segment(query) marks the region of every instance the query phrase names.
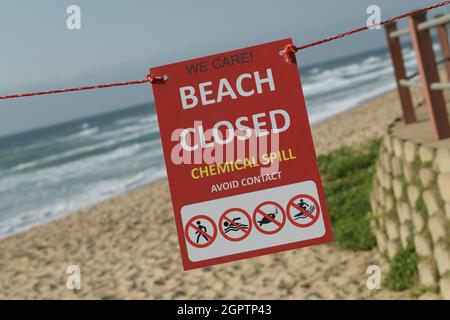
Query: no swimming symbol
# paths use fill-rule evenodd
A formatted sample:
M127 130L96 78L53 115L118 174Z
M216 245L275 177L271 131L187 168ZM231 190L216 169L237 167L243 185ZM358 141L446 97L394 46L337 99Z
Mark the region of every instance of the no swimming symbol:
M185 227L185 236L188 242L193 246L197 248L204 248L210 246L215 240L217 236L217 228L214 222L210 217L203 215L195 216L188 221Z
M252 228L252 222L249 214L245 210L238 208L233 208L228 210L223 213L219 220L219 229L223 237L228 240L236 242L241 241L245 239L250 235Z

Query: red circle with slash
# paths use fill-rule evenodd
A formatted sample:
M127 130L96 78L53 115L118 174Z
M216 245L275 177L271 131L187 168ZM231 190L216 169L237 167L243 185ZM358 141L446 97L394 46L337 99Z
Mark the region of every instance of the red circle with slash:
M224 212L221 216L219 220L219 230L224 238L228 240L236 242L241 241L248 237L250 234L252 227L252 221L250 216L245 210L238 208L233 208ZM248 222L248 224L247 229L245 229L239 224L238 224L226 216L233 212L238 212L244 215ZM225 232L222 227L225 221L232 225L241 231L244 234L241 236L236 238L232 237L225 233Z
M285 224L286 220L286 215L285 211L283 207L277 203L272 201L267 201L262 203L256 207L253 213L253 218L256 229L261 232L265 234L271 235L276 233L280 231L282 229ZM267 205L272 205L276 207L280 212L282 216L282 220L280 221L277 220L268 213L260 209ZM262 216L264 220L265 219L270 222L268 223L273 223L278 226L277 227L276 229L272 230L266 230L259 225L257 224L262 222L261 221L257 221L257 219L256 219L258 215Z
M217 228L213 220L209 217L205 215L198 215L193 217L186 223L185 230L185 236L188 242L193 246L199 248L204 248L210 246L215 240L217 236ZM199 244L192 240L189 235L189 229L192 228L198 232L204 237L205 237L210 240L202 244ZM208 233L200 229L194 222L196 220L205 220L209 222L212 226L213 228L213 234L211 235Z
M320 215L320 208L318 202L312 196L304 194L300 195L298 195L292 198L289 202L287 206L287 209L288 217L291 223L298 227L303 228L304 228L308 227L312 225L316 222ZM308 211L302 208L294 202L301 199L307 199L311 201L314 205L316 209L316 214L314 215ZM304 215L305 215L312 220L311 221L307 223L303 224L299 223L292 217L291 213L291 209L294 209L300 212Z

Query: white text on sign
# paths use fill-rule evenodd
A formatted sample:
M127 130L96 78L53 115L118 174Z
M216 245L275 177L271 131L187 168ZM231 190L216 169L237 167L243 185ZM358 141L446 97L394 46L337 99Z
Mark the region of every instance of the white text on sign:
M204 106L222 102L224 97L229 97L234 100L238 99L238 95L242 97L249 97L255 95L255 89L257 94L264 94L263 84L267 84L270 91L275 91L275 85L271 69L267 69L265 78L264 79L257 70L253 74L249 73L240 74L234 82L234 89L227 78L223 78L219 80L218 88L216 93L212 91L213 82L211 81L200 83L197 89L192 86L185 86L180 88L180 94L182 106L183 109L190 109L196 107L199 103ZM251 89L244 89L244 80L252 84Z

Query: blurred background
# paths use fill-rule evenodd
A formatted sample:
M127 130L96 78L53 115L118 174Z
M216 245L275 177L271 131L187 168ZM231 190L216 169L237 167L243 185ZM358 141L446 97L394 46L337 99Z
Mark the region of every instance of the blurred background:
M79 1L75 4L81 8L81 30L69 30L66 25L68 7L73 1L44 1L36 2L3 0L0 12L0 34L4 44L0 61L0 95L31 91L63 88L121 81L144 79L150 67L289 37L298 46L366 24L368 5L380 5L382 18L387 18L423 6L429 5L434 1L375 1L371 0L315 1L306 2L292 1L230 1L224 2L196 1ZM165 173L151 88L144 85L0 101L0 238L48 221L161 178ZM389 52L387 51L384 30L370 31L300 52L298 58L310 119L314 123L351 108L395 88ZM404 50L407 68L414 68L414 53L408 44Z

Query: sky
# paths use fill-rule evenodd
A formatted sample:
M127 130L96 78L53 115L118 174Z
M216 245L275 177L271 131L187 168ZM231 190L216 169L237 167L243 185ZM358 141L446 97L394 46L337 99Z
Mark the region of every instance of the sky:
M145 79L149 67L161 65L291 37L298 46L351 29L365 25L368 16L366 12L368 6L373 4L381 6L382 20L411 10L435 4L440 0L247 0L212 1L208 0L152 0L95 0L58 0L27 1L23 0L2 0L0 4L0 38L2 42L0 58L0 95L114 82ZM144 84L136 86L0 101L0 136L8 135L153 101L150 85ZM300 52L296 55L300 65L308 65L386 46L384 30L370 30L354 36ZM81 30L69 30L66 25L67 7L75 4L81 8Z

